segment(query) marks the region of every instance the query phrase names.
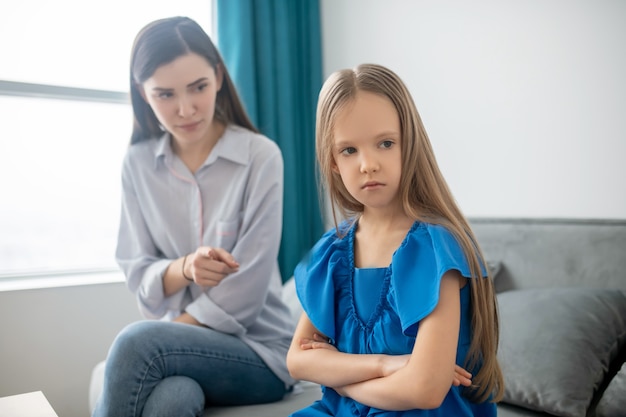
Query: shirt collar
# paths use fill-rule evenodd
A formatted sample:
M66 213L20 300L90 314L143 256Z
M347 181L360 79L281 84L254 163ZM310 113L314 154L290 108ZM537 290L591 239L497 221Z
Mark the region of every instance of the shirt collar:
M170 133L164 133L161 137L157 139L157 142L155 148L155 163L162 157L169 159L173 153L171 146L170 137Z
M247 165L249 162L249 147L241 136L252 133L238 126L228 125L222 136L217 142L208 157L203 166L209 165L213 163L219 158L226 159L242 165ZM167 160L171 159L173 155L173 150L171 146L170 133L164 133L157 141L155 149L155 164L158 164L158 159L164 158Z

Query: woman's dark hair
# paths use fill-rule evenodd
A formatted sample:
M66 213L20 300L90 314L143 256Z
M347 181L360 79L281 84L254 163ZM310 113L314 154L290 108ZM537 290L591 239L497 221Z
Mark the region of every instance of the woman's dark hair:
M163 132L153 111L143 98L140 92L141 84L151 77L160 66L167 64L184 55L194 53L205 58L216 71L221 67L223 74L223 84L216 97L215 118L225 124L236 124L258 133L258 131L250 120L243 106L219 52L206 32L192 19L185 17L172 17L154 21L145 26L137 35L132 48L130 70L130 93L134 116L131 144L152 138L161 136Z

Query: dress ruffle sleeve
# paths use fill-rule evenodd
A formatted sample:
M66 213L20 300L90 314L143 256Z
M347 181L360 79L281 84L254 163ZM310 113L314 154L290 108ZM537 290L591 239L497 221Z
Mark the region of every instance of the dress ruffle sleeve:
M471 278L470 268L465 255L460 245L454 236L444 226L421 223L416 223L394 255L392 261L391 289L394 293L396 308L404 334L408 336L415 336L417 331L417 323L433 311L439 300L439 295L441 279L448 270L458 270L463 277ZM483 268L483 277L487 273Z
M309 253L296 267L294 273L296 292L305 312L317 330L333 340L336 338L335 323L335 281L350 274L349 257L349 243L348 236L339 237L334 228L325 233ZM348 227L347 223L340 226L340 230L345 232Z

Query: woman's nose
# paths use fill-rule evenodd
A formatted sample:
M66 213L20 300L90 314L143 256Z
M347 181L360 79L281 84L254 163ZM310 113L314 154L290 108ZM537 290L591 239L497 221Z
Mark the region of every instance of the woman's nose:
M186 118L192 116L195 112L196 109L194 104L192 100L187 97L181 97L178 104L178 115L181 117Z

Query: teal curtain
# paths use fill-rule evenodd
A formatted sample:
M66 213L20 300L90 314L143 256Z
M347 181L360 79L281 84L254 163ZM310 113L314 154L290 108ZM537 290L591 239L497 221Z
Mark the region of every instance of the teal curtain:
M251 119L262 132L277 143L281 149L285 163L283 232L279 258L279 263L283 281L292 276L295 266L320 237L323 231L316 180L314 135L317 99L322 82L321 44L319 0L217 0L217 30L218 46Z

